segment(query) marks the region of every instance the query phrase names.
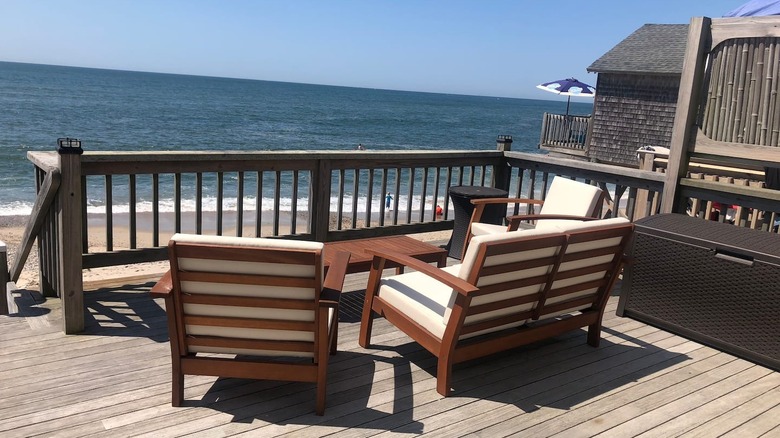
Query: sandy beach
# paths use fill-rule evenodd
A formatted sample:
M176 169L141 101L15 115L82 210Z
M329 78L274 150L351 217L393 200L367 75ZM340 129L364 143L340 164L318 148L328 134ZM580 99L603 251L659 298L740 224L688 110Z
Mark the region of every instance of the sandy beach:
M168 261L144 263L83 270L84 290L92 290L107 286L152 281L161 276L168 269ZM24 216L0 216L0 240L6 244L8 253L8 269L12 267L21 243L28 217ZM38 258L37 243L30 252L19 279L16 283L18 289L38 290ZM106 251L106 232L105 221L91 218L89 222L89 243L90 251L99 252ZM113 229L113 249L129 249L129 231L127 227L127 214L115 215ZM140 247L151 247L152 237L150 222L140 218L136 245ZM451 230L427 233L415 234L409 236L425 241L443 241L449 239ZM165 245L167 239L173 232L172 217L166 217L161 227L160 244ZM235 222L225 224L223 235L235 235ZM214 234L214 223L208 219L204 224L205 234ZM290 226L289 216L280 221L280 232L284 233ZM254 234L254 223L244 225L244 235L250 236ZM273 225L264 224L261 229L262 235L272 235ZM297 223L299 232L306 228L305 221ZM183 231L190 232L189 226L185 226ZM334 216L332 220L332 229L336 221ZM362 226L361 222L355 225ZM343 226L350 227L349 223Z

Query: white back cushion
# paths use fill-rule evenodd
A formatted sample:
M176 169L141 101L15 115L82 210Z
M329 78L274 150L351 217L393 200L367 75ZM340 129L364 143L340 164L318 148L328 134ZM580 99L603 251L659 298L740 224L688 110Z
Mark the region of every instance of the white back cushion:
M181 270L195 272L281 276L313 279L317 270L324 267L311 264L300 264L233 261L206 258L202 259L180 257L177 261ZM195 295L200 294L287 299L315 299L315 288L252 285L195 281L181 281L181 292ZM183 309L186 314L191 315L302 321L314 321L314 311L303 310L264 308L198 304L184 304ZM324 249L324 243L293 240L176 234L170 239L177 243L181 243L290 250L315 251ZM285 330L245 329L209 326L187 325L186 330L189 335L232 337L240 338L303 341L313 341L313 332L306 332ZM210 347L194 347L191 352L228 352ZM270 351L257 351L253 353L245 351L246 354L272 355L281 354ZM311 356L308 352L303 356Z
M553 179L539 214L558 214L578 216L590 216L596 207L597 202L600 198L602 190L597 187L558 176ZM572 222L565 220L540 220L537 224L536 228L545 228L554 226L561 223Z

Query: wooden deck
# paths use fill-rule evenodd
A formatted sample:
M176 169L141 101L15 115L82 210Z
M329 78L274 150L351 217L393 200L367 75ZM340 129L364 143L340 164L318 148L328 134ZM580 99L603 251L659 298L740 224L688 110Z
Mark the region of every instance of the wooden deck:
M436 436L612 436L705 437L725 435L737 437L780 436L780 373L630 319L615 317L616 296L608 304L602 346L596 349L586 345L586 332L582 330L487 360L455 367L453 396L445 399L435 392L435 358L380 318L374 328L375 349L361 349L356 342L366 274L348 275L341 322L340 347L330 366L326 416L314 416L314 388L311 384L190 377L185 378L187 405L179 409L170 406L170 361L164 309L146 294L151 284L103 289L84 295L89 313L84 334L63 335L59 299L51 299L37 305L34 292L24 291L14 293L21 312L0 319L0 436L206 436L370 436L425 435Z

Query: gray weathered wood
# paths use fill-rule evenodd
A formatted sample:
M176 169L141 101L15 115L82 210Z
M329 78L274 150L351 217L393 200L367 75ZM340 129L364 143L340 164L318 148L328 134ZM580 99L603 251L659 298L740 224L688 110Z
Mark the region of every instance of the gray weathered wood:
M25 228L21 241L17 250L13 266L10 271L10 281L16 282L21 274L22 270L32 248L34 241L39 234L51 206L56 196L60 183L60 173L59 169L51 169L45 176L34 205L31 212L30 219Z
M663 190L661 212L666 213L678 211L681 200L677 191L679 180L686 175L689 156L690 141L692 134L691 130L696 118L705 65L705 55L708 49L709 38L708 38L711 20L705 17L695 17L691 19L677 102L674 124L670 146L669 166L666 173L666 182Z
M0 315L7 315L9 312L9 288L8 290L9 275L7 253L7 247L5 242L0 241Z
M82 221L87 219L82 217L82 201L80 155L76 154L60 154L61 183L58 192L58 227L57 231L58 251L57 255L59 271L58 293L62 300L63 314L62 320L64 332L68 334L81 332L84 328L85 309L84 304L82 274Z
M457 394L444 399L435 392L435 362L430 354L379 318L374 330L384 349L362 349L356 344L358 323L348 319L367 281L364 273L347 277L338 353L330 358L327 407L324 418L311 413L313 385L189 376L185 388L190 404L180 408L170 407L170 353L162 304L148 298L147 287L114 287L91 292L85 299L95 315L87 321L84 336L66 336L57 329L62 311L59 298L38 304L23 296L21 310L29 313L24 318L0 316L0 377L5 383L0 389L0 434L10 436L92 436L167 435L224 436L237 434L352 437L425 434L435 437L475 435L486 436L570 436L617 432L650 436L712 436L730 432L735 436L758 436L776 428L780 374L672 334L614 314L616 296L609 302L601 348L585 346L585 331L574 331L557 339L458 367L454 384Z

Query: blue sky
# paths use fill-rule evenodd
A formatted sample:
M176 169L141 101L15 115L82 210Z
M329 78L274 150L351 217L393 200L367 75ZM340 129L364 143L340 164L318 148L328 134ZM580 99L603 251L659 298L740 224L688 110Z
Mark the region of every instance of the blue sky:
M573 76L595 85L596 75L587 73L585 68L644 23L688 23L693 16L720 17L748 0L605 0L601 1L497 0L450 1L402 0L280 0L276 1L128 0L3 0L0 4L0 60L7 61L257 79L401 90L546 99L564 99L534 88L539 83Z

